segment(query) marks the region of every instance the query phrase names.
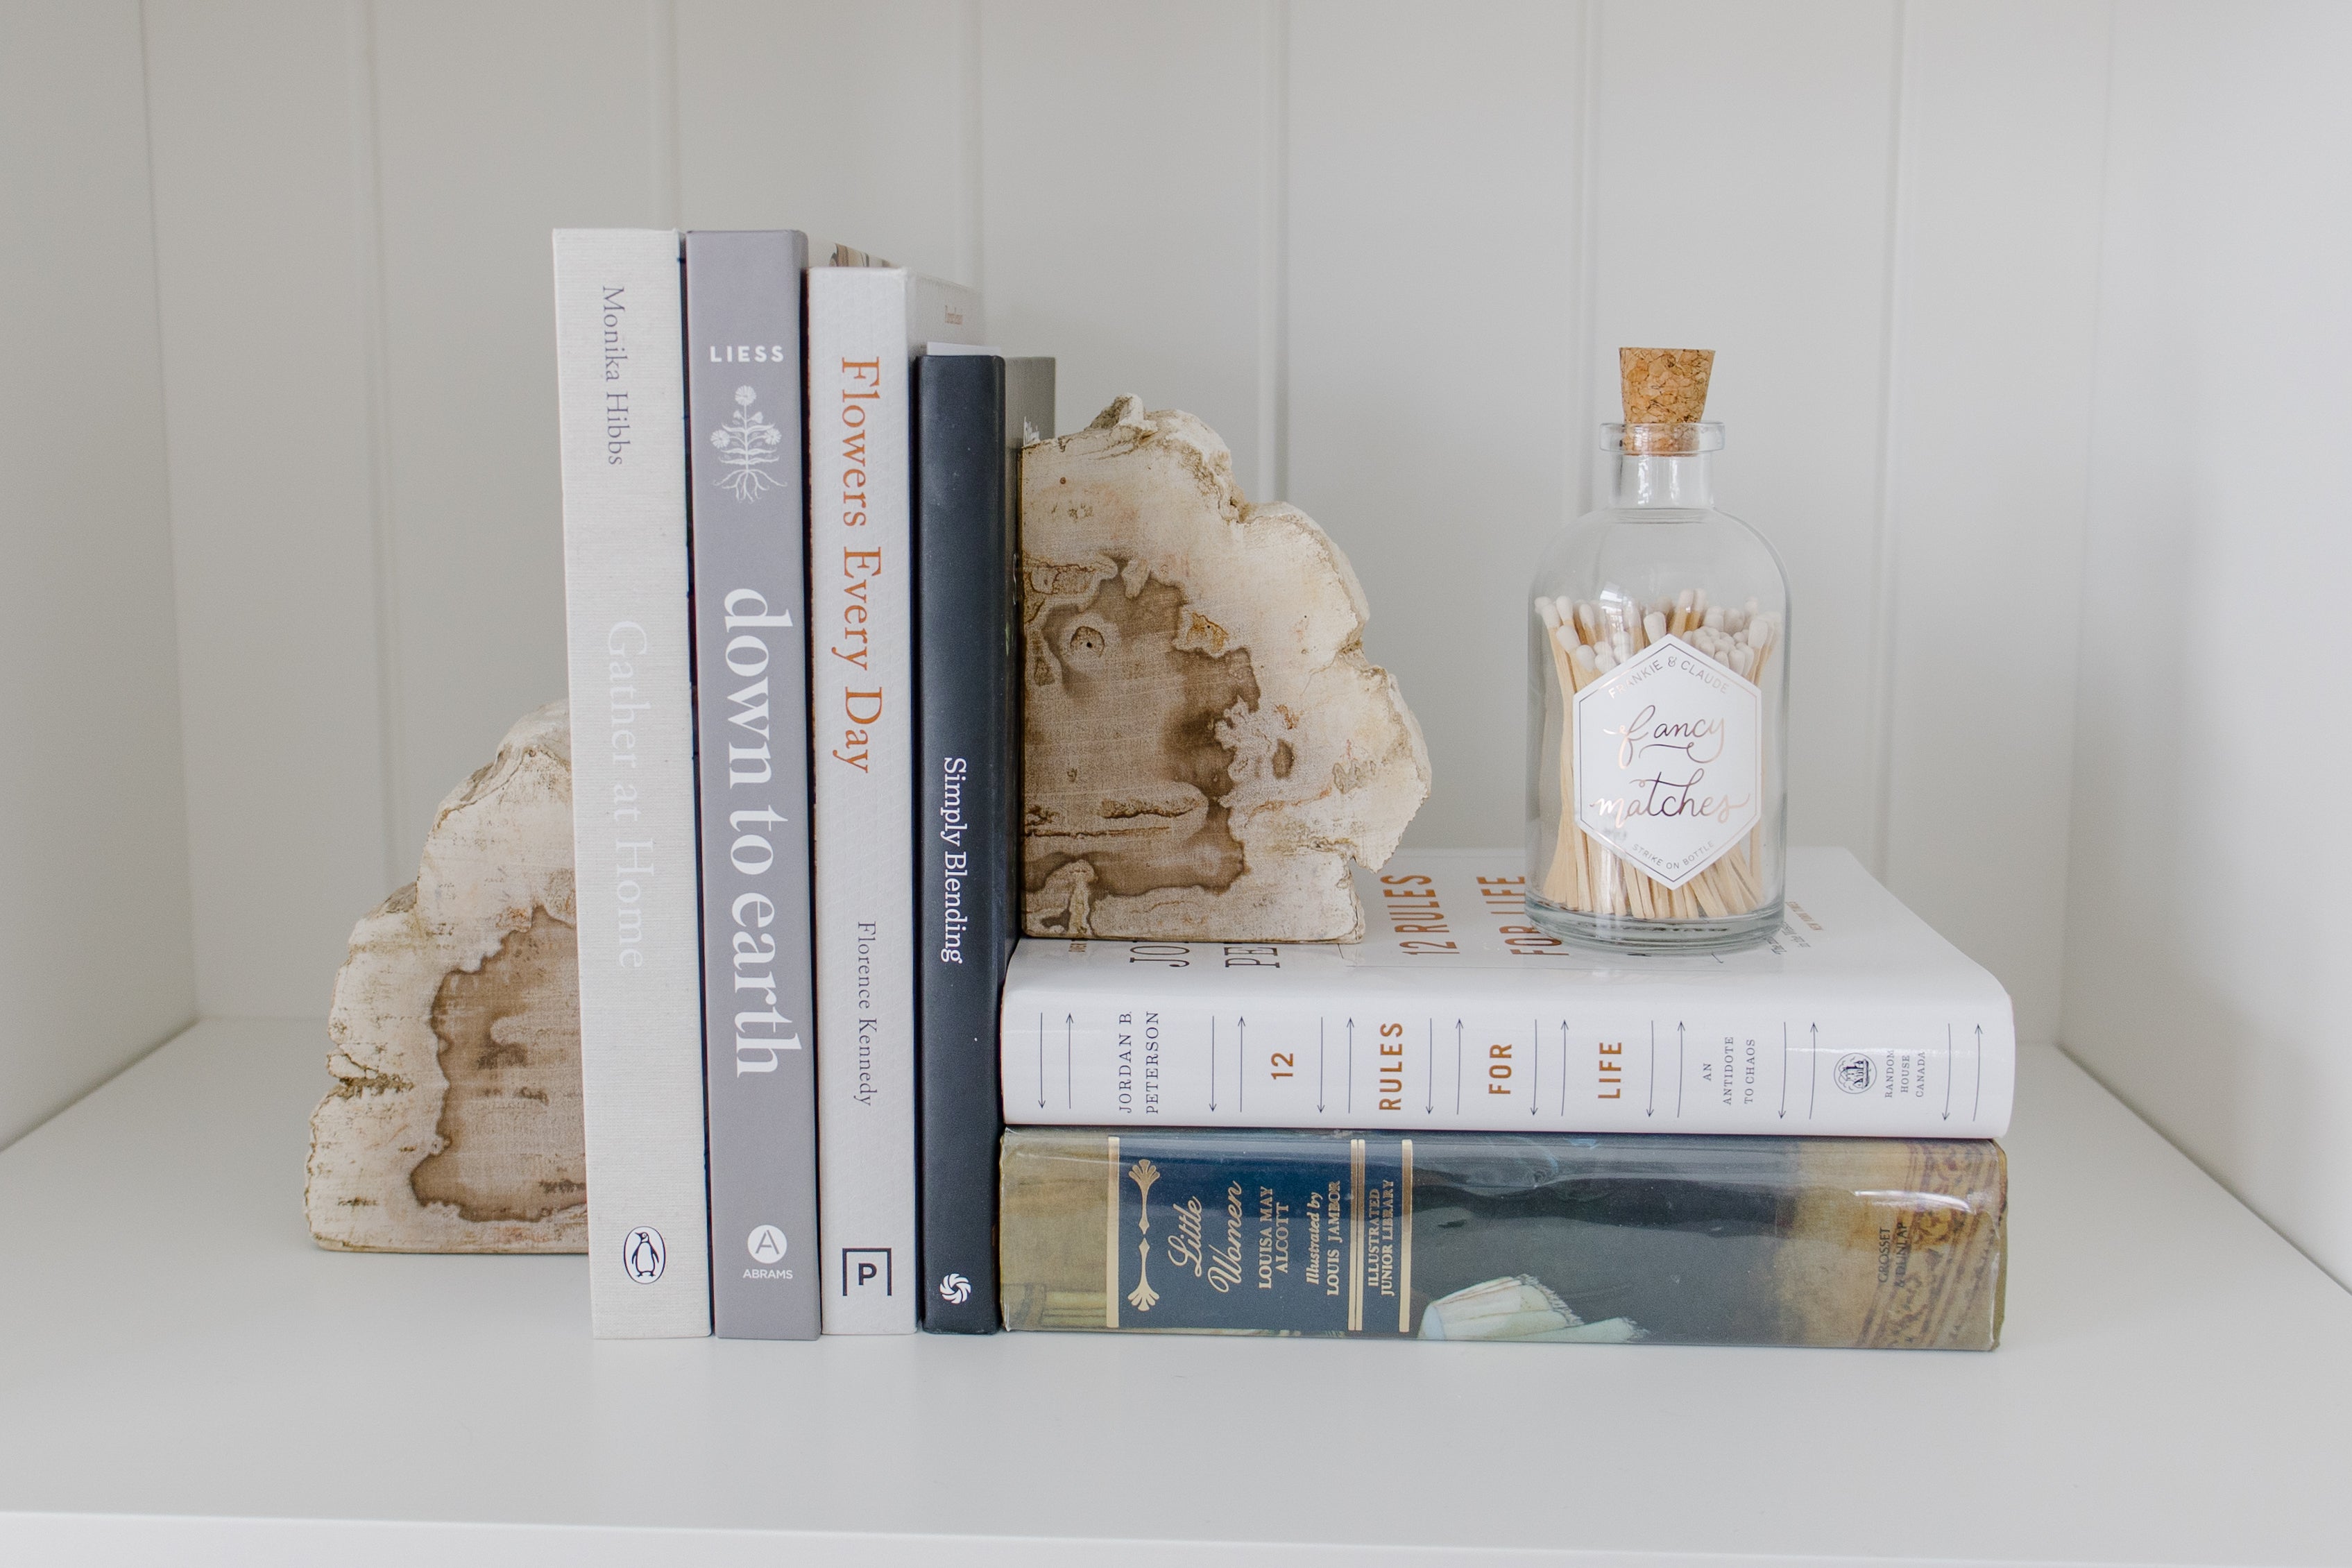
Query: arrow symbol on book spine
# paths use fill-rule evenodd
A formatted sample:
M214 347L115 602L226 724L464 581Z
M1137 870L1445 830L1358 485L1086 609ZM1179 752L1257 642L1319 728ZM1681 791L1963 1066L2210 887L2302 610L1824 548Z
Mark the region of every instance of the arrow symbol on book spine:
M1675 1115L1677 1120L1682 1113L1684 1079L1686 1072L1685 1042L1685 1026L1678 1021L1677 1027L1677 1091Z
M1787 1026L1784 1020L1783 1028L1783 1071L1780 1110L1778 1115L1784 1120L1787 1113L1787 1094L1790 1048Z
M1975 1026L1976 1052L1976 1074L1975 1100L1972 1106L1971 1119L1972 1122L1980 1117L1982 1075L1983 1059L1982 1044L1983 1028L1981 1025Z

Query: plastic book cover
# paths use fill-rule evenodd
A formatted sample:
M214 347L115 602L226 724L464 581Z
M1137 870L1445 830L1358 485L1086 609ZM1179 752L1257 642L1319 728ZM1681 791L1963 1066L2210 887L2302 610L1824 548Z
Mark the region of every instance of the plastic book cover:
M1211 1130L1133 1132L1061 1129L1009 1131L1002 1152L1004 1320L1009 1328L1423 1338L1427 1340L1988 1350L1999 1342L2005 1276L2006 1158L1992 1142L1443 1133L1408 1138L1373 1133Z

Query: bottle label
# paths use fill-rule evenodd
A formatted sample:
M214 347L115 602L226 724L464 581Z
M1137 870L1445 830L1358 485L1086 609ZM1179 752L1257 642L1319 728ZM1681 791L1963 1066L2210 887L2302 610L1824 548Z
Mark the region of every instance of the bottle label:
M1574 697L1575 820L1584 832L1668 889L1680 888L1742 843L1760 819L1762 795L1762 697L1757 686L1675 636L1666 636L1601 676Z

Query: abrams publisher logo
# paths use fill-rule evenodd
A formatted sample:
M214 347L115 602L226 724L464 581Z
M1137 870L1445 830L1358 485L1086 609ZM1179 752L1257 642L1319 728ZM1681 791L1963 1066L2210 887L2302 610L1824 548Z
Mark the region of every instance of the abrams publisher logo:
M971 1289L970 1279L959 1273L949 1273L942 1278L938 1288L941 1300L950 1305L961 1305L970 1300Z
M1834 1075L1838 1087L1846 1093L1858 1094L1868 1092L1876 1077L1874 1065L1869 1055L1853 1053L1842 1058L1834 1067Z
M629 1278L641 1284L651 1284L662 1277L666 1264L666 1247L660 1233L652 1227L640 1226L628 1233L622 1248L622 1264Z
M747 1238L746 1246L751 1258L759 1264L772 1266L781 1262L787 1251L787 1242L783 1231L772 1225L761 1225L751 1230Z

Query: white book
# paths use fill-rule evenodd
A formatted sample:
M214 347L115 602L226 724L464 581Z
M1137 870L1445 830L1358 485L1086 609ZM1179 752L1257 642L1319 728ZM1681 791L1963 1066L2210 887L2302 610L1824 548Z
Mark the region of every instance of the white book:
M824 1333L908 1333L917 1328L914 946L914 744L909 367L926 341L979 342L980 301L971 291L898 268L821 268L807 273L807 407L810 489L810 603L816 950L820 1274Z
M1994 1138L2008 1128L2016 1048L2011 1001L1998 982L1900 904L1842 849L1791 849L1786 921L1769 946L1717 957L1599 958L1547 937L1523 914L1524 854L1518 851L1402 851L1380 871L1355 873L1370 935L1357 944L1021 941L1005 985L1001 1041L1005 1121L1019 1123Z
M610 1337L694 1337L710 1332L688 574L679 236L668 230L557 230L554 255L575 841L581 1039L588 1178L591 1300L594 1333Z

